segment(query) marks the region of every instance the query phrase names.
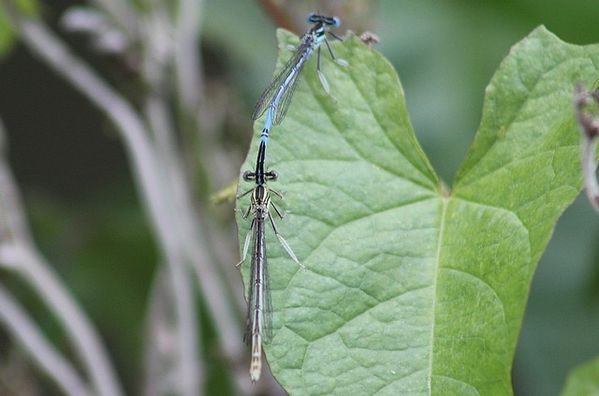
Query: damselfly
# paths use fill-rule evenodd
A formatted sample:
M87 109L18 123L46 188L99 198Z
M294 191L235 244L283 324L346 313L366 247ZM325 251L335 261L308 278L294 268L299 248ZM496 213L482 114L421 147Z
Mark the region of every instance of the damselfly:
M321 46L324 42L333 60L340 65L347 66L347 62L336 57L332 47L327 39L326 33L337 39L342 39L329 30L340 27L340 20L336 16L329 17L310 12L306 17L306 21L314 25L307 32L303 34L293 56L289 60L277 76L272 81L259 98L252 116L253 120L257 119L266 111L266 117L261 139L266 143L272 125L280 124L287 112L300 74L305 64L313 52L317 50L317 72L321 83L326 93L330 95L330 87L320 67Z
M251 204L242 217L246 218L251 214L253 215L250 227L244 242L242 258L238 266L242 264L247 255L251 237L253 246L252 253L250 287L248 298L248 307L244 340L251 344L251 353L250 376L253 383L260 378L262 363L262 339L269 340L272 336L272 308L270 295L265 237L265 221L269 221L274 232L282 246L291 258L301 266L297 258L286 241L278 232L270 208L274 211L279 218L283 219L283 213L270 201L270 192L282 198L279 193L273 190L269 190L266 184L266 180L275 180L278 176L276 171L264 172L264 166L266 146L265 142L260 142L255 173L247 170L242 177L247 181L255 181L255 187L240 196L245 196L251 192Z

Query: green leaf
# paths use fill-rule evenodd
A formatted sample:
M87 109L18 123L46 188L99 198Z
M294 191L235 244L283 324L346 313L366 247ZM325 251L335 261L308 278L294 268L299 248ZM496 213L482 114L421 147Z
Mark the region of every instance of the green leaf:
M578 133L571 104L574 84L581 80L590 86L598 76L599 46L580 47L564 43L541 27L512 49L487 88L481 125L450 193L443 188L418 144L408 118L403 92L394 68L382 56L353 37L334 45L338 56L349 62L349 67L338 66L323 52L322 69L330 84L332 97L325 94L315 71L315 59L311 59L305 67L286 120L272 131L267 156L267 167L279 171L279 180L268 184L285 195L277 204L291 211L277 226L307 269L303 270L287 257L269 228L267 234L270 281L272 291L274 339L265 347L271 370L290 394L370 394L511 395L511 366L530 284L537 263L548 242L558 217L581 190ZM242 170L253 169L262 120L255 123L255 137ZM295 36L279 31L280 51L279 67L290 55L285 45L298 42ZM238 216L242 243L250 222ZM250 199L242 199L237 205L244 210ZM240 190L252 188L250 183L240 181ZM244 266L244 280L248 282L248 265Z
M564 396L595 396L599 395L599 358L595 358L595 359L580 366L572 370L568 376L565 387L561 395Z

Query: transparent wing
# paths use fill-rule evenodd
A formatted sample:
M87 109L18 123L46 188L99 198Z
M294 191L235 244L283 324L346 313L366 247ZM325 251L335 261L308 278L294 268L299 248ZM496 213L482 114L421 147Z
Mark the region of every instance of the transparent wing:
M263 219L256 218L253 236L253 252L250 273L250 289L248 297L248 307L244 340L247 344L251 341L253 332L261 333L262 337L268 340L272 335L272 326L271 319L272 307L270 297L270 291L268 283L266 247L265 243L264 224Z
M254 223L254 219L253 218L249 229L245 238L243 248L241 261L239 262L238 266L242 264L245 260L249 249L249 245L252 231Z
M293 93L297 79L305 63L312 51L312 45L302 36L302 41L293 55L287 62L283 68L263 92L257 102L251 119L255 120L259 118L273 102L280 90L284 90L279 100L279 103L275 112L275 124L279 124L282 120L286 112L286 108L282 107L281 104L288 107L290 103L289 93ZM278 115L283 112L283 117Z
M268 269L268 265L266 253L266 246L265 251L263 263L263 271L262 269L263 277L264 300L263 313L263 338L267 343L271 340L273 335L272 330L272 320L273 310L272 306L271 293Z
M252 228L247 232L252 234L252 242L253 250L250 271L249 288L249 292L247 296L247 303L246 326L243 341L249 344L252 338L252 329L254 329L256 316L255 315L257 301L256 284L255 280L256 278L257 264L258 266L256 253L260 236L258 235L260 226L258 221L255 217L252 222Z
M285 87L283 92L275 109L275 116L273 122L276 125L280 124L285 117L290 106L297 84L300 75L305 63L309 57L309 53L307 53L299 62L296 68L296 71L292 78Z

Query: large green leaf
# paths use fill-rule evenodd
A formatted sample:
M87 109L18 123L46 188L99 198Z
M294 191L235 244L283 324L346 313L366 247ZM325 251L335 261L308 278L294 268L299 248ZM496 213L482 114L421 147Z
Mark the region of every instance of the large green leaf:
M598 74L599 46L581 47L565 44L541 27L513 48L488 86L480 129L450 193L443 188L416 140L408 118L404 97L396 72L382 56L353 37L335 45L336 53L351 64L345 68L322 56L323 71L330 83L332 97L325 94L316 75L314 58L306 65L286 120L272 131L267 156L268 167L279 171L280 179L269 186L283 192L286 198L278 203L291 213L277 225L307 269L303 270L287 257L270 229L266 229L274 315L274 338L266 347L269 364L277 380L292 394L368 394L511 395L511 366L532 275L558 218L580 190L578 134L571 103L575 81L593 82ZM279 31L281 50L279 65L290 56L285 44L298 42L296 37ZM255 138L242 170L253 169L257 147ZM248 221L238 217L242 242L248 229ZM239 200L240 208L246 208L249 200ZM240 181L241 191L252 186ZM262 121L254 125L258 137Z
M580 366L572 370L568 376L565 387L561 395L564 396L595 396L599 395L599 358L595 358L595 359Z

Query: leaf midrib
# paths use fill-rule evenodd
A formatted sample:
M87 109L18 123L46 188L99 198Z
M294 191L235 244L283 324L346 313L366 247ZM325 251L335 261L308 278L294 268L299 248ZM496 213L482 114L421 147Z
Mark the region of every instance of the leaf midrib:
M436 267L434 280L432 285L434 294L433 296L431 314L432 314L430 344L430 355L428 371L428 391L431 396L432 394L432 384L433 370L434 348L435 330L436 316L436 304L438 297L438 281L441 261L440 258L443 244L446 219L449 197L440 197L442 204L440 227L436 255Z

